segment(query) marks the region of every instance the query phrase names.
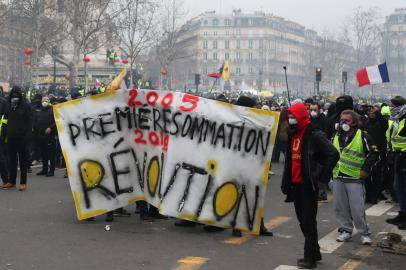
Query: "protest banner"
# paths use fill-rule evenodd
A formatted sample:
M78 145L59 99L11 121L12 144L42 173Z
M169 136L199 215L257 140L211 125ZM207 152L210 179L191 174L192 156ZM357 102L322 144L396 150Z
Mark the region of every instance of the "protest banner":
M267 185L271 157L279 119L279 114L275 112L246 108L178 92L133 89L129 91L120 90L70 101L54 106L54 113L77 213L78 219L82 220L143 200L159 208L161 214L226 228L232 227L258 234Z

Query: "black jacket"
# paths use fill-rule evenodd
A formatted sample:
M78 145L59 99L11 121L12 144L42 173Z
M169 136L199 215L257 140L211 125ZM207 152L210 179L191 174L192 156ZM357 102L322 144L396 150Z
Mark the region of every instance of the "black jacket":
M311 125L304 134L301 151L301 168L302 176L306 184L310 185L315 192L318 186L318 182L324 183L328 183L332 176L332 171L339 159L339 154L333 145L322 131L316 129ZM288 144L286 154L286 159L281 188L283 193L287 195L286 202L292 202L293 200L291 192L293 184L291 180L292 176L292 162L291 139L289 135Z
M0 97L0 119L4 116L5 119L7 119L8 108L8 104L7 100L3 97ZM3 124L1 130L0 138L4 141L6 137L7 131L7 124Z
M21 92L17 90L12 89L9 96L8 105L8 110L7 114L8 120L7 137L10 139L17 139L30 140L32 133L32 115L30 106L23 97ZM11 106L11 99L14 93L21 99L16 106Z
M375 119L369 118L368 119L364 127L367 132L372 138L378 147L380 153L382 154L386 153L387 145L386 132L388 128L388 121L382 116L380 112L376 112L376 117Z
M323 113L319 113L319 115L315 118L312 117L311 120L312 124L315 129L318 129L324 132L326 132L326 117Z
M47 138L51 138L55 136L56 132L56 127L53 113L53 109L52 106L47 106L49 107L42 108L38 113L34 121L34 135L38 138L42 139ZM51 128L51 133L47 135L46 136L45 131L47 128Z

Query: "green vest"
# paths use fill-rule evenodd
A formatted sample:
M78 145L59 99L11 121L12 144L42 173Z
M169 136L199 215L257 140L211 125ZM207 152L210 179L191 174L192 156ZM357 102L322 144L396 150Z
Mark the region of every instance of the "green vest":
M7 125L8 121L5 117L4 115L3 115L0 120L0 133L1 135L2 127L3 125Z
M82 96L86 95L85 94L85 89L82 89L77 92Z
M106 87L102 86L104 87L100 87L99 89L100 93L104 93L106 91Z
M358 129L354 137L350 143L346 147L341 150L339 143L339 136L335 135L333 142L334 145L340 154L340 159L333 171L333 175L336 179L340 172L353 178L360 179L361 169L366 159L362 139L362 131Z
M398 127L396 134L391 138L392 147L395 151L406 152L406 137L404 137L400 136L400 132L405 128L406 119L404 119L400 121Z
M393 120L389 120L388 123L388 129L386 131L386 137L387 145L387 149L391 149L392 148L391 145L391 139L393 124Z

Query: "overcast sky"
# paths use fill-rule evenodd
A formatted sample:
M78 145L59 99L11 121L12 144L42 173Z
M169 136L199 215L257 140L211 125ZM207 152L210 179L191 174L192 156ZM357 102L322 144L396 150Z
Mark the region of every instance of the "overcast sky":
M357 6L368 7L379 7L382 18L393 12L395 8L406 8L406 0L184 0L184 9L189 12L188 17L192 17L209 10L216 10L216 12L229 13L236 8L241 8L243 12L250 13L259 10L274 14L299 23L307 27L321 32L326 29L332 31L339 29L345 20L353 11Z

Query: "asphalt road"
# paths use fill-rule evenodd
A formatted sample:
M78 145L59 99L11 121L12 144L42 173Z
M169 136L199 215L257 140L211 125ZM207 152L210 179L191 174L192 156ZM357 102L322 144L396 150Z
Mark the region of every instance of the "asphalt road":
M0 270L26 270L30 269L49 270L95 269L100 270L155 270L160 269L183 270L217 270L296 269L296 259L303 257L303 238L294 214L293 205L284 203L284 198L279 189L282 165L275 164L274 169L276 175L271 178L264 213L267 226L273 229L274 237L252 237L246 234L241 238L231 238L231 230L215 233L204 232L201 226L193 228L180 228L173 226L173 219L150 222L141 221L134 213L135 206L126 207L133 213L131 217L115 218L114 222L106 223L103 215L92 222L77 222L68 180L63 179L63 171L58 171L55 178L36 177L35 172L29 176L27 192L0 190ZM360 244L359 236L355 236L352 242L340 245L334 240L336 226L332 202L320 203L318 218L318 223L320 243L325 253L317 269L357 269L364 270L385 269L396 270L405 269L406 256L384 253L376 247L365 247ZM380 232L393 230L392 226L385 224L384 219L398 210L396 206L381 204L369 210L368 222L374 235ZM104 230L107 224L112 226L110 231Z

